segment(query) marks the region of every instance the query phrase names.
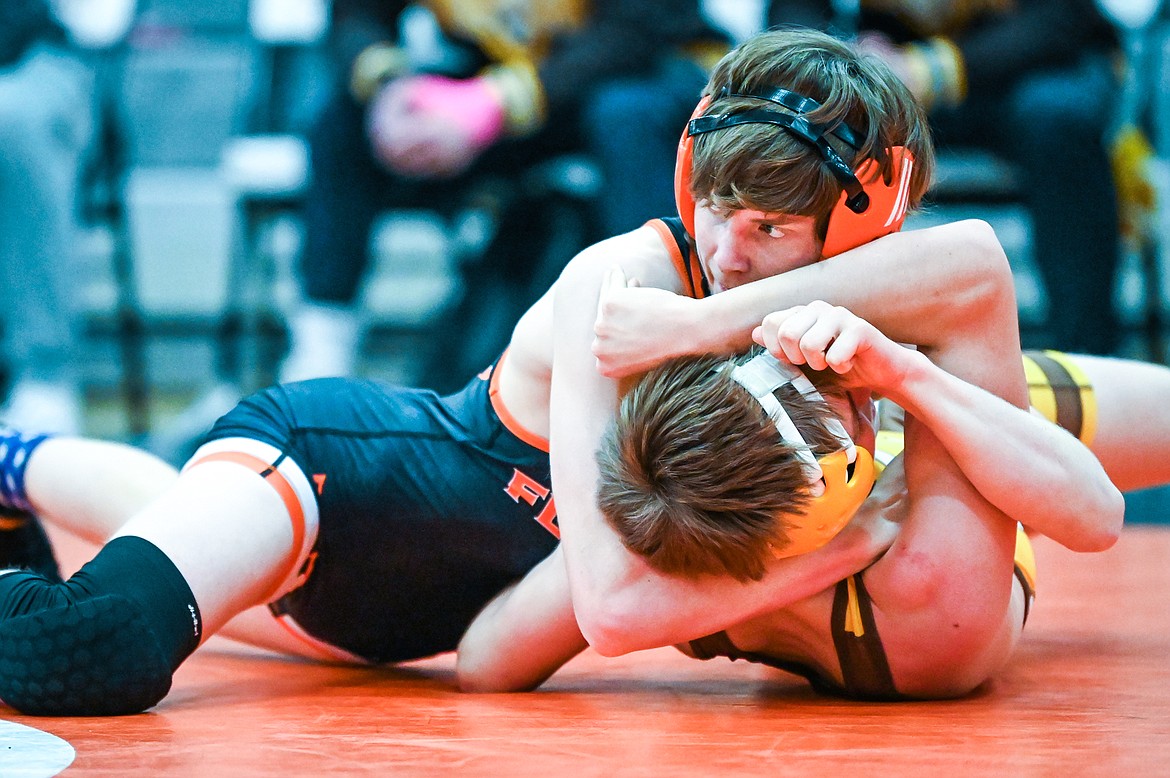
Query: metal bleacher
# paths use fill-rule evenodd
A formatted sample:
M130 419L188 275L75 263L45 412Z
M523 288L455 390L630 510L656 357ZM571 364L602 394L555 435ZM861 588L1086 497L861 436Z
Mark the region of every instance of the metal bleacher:
M105 127L101 169L97 184L103 198L96 214L110 233L109 271L116 293L110 296L111 309L92 311L96 335L111 335L114 359L95 359L98 366L114 362L120 367L118 381L126 411L125 432L132 437L142 436L151 426L150 393L159 382L192 387L205 379L190 368L209 362L200 356L210 352L205 334L219 327L232 284L237 229L235 197L219 171L222 148L229 138L246 132L257 70L257 47L248 31L248 0L222 0L193 4L170 0L140 0L134 22L122 41L99 55L102 120ZM165 359L158 348L160 335L167 338ZM110 379L100 371L94 380ZM110 349L97 351L109 358Z

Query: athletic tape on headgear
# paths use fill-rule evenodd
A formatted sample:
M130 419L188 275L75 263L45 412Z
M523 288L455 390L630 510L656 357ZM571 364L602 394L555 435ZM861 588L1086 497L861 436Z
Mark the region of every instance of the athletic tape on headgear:
M777 557L793 556L813 550L825 544L845 526L869 493L875 479L872 455L866 449L856 446L840 421L834 418L825 419L826 428L839 442L841 448L817 459L774 393L781 387L790 383L806 399L823 402L823 397L804 374L793 366L783 363L766 351L730 369L730 377L756 399L775 426L782 440L793 448L804 472L812 498L803 513L793 517L787 532L788 544L773 551Z
M763 108L749 108L721 114L705 114L714 99L707 95L701 100L683 130L676 159L675 180L676 205L686 230L693 236L695 202L690 190L694 136L745 124L770 124L781 128L814 148L843 189L840 199L830 213L822 255L828 258L901 229L908 208L913 156L903 145L887 148L892 174L887 182L876 159L866 159L854 170L828 142L829 135L856 152L861 150L861 135L843 123L830 126L809 121L807 114L822 107L817 101L782 88L772 88L744 93L733 93L725 88L716 97L748 97L779 105L788 111L784 112Z

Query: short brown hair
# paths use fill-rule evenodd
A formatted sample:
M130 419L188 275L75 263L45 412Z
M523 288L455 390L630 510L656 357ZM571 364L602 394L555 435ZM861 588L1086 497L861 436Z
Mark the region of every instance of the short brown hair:
M702 94L715 96L706 114L728 112L761 106L758 99L733 96L781 87L817 101L823 107L807 115L810 121L831 126L843 122L864 138L861 150L856 152L828 135L827 140L854 169L865 159L877 159L888 182L893 172L886 149L904 145L915 157L910 186L910 208L917 207L931 182L935 166L934 149L925 113L896 75L879 58L862 55L853 46L824 33L804 28L783 28L758 34L734 49L716 65ZM819 237L824 238L830 212L843 190L817 150L790 133L768 124L745 124L695 137L690 191L696 202L709 201L721 207L816 217Z
M782 548L787 542L785 517L800 513L809 501L808 482L793 446L784 441L756 398L732 379L727 358L705 356L674 359L646 373L623 398L617 415L606 430L598 455L600 471L598 505L627 548L664 572L692 575L728 573L741 580L761 578L773 548ZM825 425L826 418L837 418L825 403L807 399L788 384L775 393L815 455L837 449L841 445ZM748 355L735 358L734 363L746 362Z

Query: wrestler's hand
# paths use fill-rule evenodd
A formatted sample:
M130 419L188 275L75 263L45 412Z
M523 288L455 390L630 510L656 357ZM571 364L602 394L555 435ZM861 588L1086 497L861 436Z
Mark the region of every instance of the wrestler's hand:
M622 268L615 266L606 273L599 297L592 349L599 373L610 378L621 378L646 371L670 358L687 354L688 334L698 325L694 300L665 290L640 286L636 278L627 279Z
M830 305L822 301L815 301L807 305L798 306L769 314L753 332L753 340L775 356L797 365L805 364L817 371L829 369L842 376L842 385L852 388L867 388L885 395L891 387L898 387L918 355L888 338L870 323L842 307Z

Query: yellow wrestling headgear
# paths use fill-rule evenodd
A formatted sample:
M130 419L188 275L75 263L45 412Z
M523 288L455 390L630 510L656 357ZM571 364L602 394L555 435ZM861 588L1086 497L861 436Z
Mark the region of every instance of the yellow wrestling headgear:
M766 351L731 369L730 376L759 402L776 427L783 441L792 446L805 471L812 499L803 513L793 516L787 532L789 542L782 547L773 549L776 558L796 556L823 546L844 527L870 492L875 478L872 454L864 448L856 446L840 422L834 418L827 421L830 432L842 443L840 449L817 459L776 397L775 390L789 383L807 399L824 400L807 376L793 366L783 363Z

